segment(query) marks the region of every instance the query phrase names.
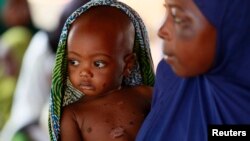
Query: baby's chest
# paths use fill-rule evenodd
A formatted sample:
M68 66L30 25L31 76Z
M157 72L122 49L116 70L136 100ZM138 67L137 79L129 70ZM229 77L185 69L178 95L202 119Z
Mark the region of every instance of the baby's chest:
M140 126L145 116L145 115L141 109L137 108L131 108L127 106L124 107L120 102L121 105L108 105L97 106L91 110L92 109L88 109L87 112L84 117L83 125L81 129L83 134L85 135L98 134L103 134L103 136L118 136L124 132L128 133L132 130L137 130Z
M101 126L102 125L103 127L108 126L108 127L117 126L126 126L136 121L138 121L143 120L145 116L144 109L129 105L123 105L122 101L118 104L110 104L99 106L97 106L91 110L90 108L88 111L89 112L84 115L84 125L90 124L88 125L93 125L98 124L96 125Z

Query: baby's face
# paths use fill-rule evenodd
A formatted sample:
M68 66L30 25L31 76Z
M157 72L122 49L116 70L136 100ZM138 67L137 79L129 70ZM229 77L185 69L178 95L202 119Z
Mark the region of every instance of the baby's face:
M201 12L192 0L165 0L167 17L164 23L159 31L159 35L164 41L163 53L165 54L165 60L171 67L176 74L183 77L188 77L198 75L204 73L210 69L213 63L215 55L216 39L216 30L208 21L202 14Z
M83 18L75 21L71 28L69 33L67 45L68 69L69 78L74 87L78 89L86 95L97 95L105 93L115 89L119 88L122 82L123 77L126 66L125 55L123 48L128 45L128 39L126 36L131 37L121 32L122 30L118 28L113 28L109 25L105 25L105 22L99 23L89 23Z
M87 95L95 95L106 92L112 89L119 87L121 83L123 75L123 70L125 63L121 55L122 55L116 48L121 44L116 37L110 39L110 35L106 36L103 34L98 34L92 33L86 34L82 33L76 34L72 33L69 38L68 49L68 67L69 77L74 87L75 87Z

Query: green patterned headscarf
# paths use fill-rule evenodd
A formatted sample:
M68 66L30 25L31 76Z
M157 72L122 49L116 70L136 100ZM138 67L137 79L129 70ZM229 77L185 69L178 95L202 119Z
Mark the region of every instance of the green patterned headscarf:
M149 46L149 42L147 32L143 23L139 15L131 8L127 5L118 1L114 0L92 0L75 11L71 15L67 20L64 26L61 34L56 56L55 66L53 70L52 81L52 85L50 98L49 121L49 125L50 139L53 141L58 141L60 134L60 121L61 117L62 107L74 102L80 99L83 95L81 92L73 88L67 76L67 50L66 52L67 44L67 39L70 27L72 24L78 17L89 9L96 6L109 6L114 7L119 9L127 15L131 20L135 28L135 41L133 50L137 57L137 61L136 64L132 70L130 75L123 80L123 85L129 86L142 85L142 84L146 85L153 86L154 82L154 75L153 64L150 50Z

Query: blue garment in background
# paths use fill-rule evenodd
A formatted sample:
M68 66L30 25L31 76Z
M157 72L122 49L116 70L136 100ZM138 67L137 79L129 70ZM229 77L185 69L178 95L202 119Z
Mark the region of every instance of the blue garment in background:
M217 31L217 44L216 57L213 68L207 73L202 75L190 78L181 78L176 76L166 62L162 61L159 63L156 74L156 80L151 111L144 122L137 137L137 141L207 141L207 129L209 124L250 124L250 38L250 13L250 0L194 0L199 8L205 16L215 27Z

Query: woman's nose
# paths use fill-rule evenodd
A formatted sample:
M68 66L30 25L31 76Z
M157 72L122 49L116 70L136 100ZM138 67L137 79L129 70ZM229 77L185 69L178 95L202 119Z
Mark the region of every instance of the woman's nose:
M166 19L163 24L160 28L158 32L158 36L164 40L170 41L172 39L171 34L172 29L174 28L172 22L171 24L171 19L169 18L171 18L169 14L166 18Z

